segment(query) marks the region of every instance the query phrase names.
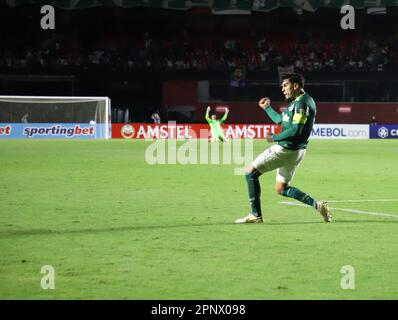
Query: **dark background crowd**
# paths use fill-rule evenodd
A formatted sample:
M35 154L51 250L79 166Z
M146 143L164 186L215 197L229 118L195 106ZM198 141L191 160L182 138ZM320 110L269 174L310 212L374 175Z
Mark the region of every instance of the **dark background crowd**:
M111 70L151 70L172 71L176 70L195 71L225 71L235 67L246 67L249 71L267 72L276 70L277 66L292 65L299 70L306 72L318 71L329 72L353 71L357 72L382 71L398 65L398 23L394 17L386 15L372 16L362 12L357 18L356 30L343 31L340 27L341 14L323 12L299 15L276 12L246 16L224 17L166 10L97 8L72 11L58 10L56 18L56 31L42 31L38 22L40 18L38 8L24 7L20 9L2 8L0 15L2 27L0 33L3 44L0 49L0 68L2 72L21 70L36 72L58 69L71 70L101 67Z
M300 15L288 8L275 10L268 13L253 13L249 15L216 15L200 10L183 11L146 8L123 9L119 8L100 8L76 10L66 10L56 9L56 30L42 30L40 26L40 7L34 5L14 7L0 6L0 90L5 94L19 93L36 95L45 90L52 95L105 95L112 96L113 105L139 105L149 113L162 107L162 82L169 80L208 80L216 98L235 100L252 100L257 94L256 90L249 91L255 81L273 82L278 85L278 67L293 66L296 71L303 72L308 82L324 83L330 81L338 81L342 83L337 91L319 89L316 93L319 101L396 101L398 95L395 91L398 66L398 11L388 9L386 14L372 15L363 10L356 10L355 30L343 30L340 25L342 14L336 9L320 9L314 13L304 12ZM7 75L59 75L73 77L74 80L38 82L11 81ZM249 89L242 94L232 95L220 87L240 86L232 80L237 68L242 75L244 86Z

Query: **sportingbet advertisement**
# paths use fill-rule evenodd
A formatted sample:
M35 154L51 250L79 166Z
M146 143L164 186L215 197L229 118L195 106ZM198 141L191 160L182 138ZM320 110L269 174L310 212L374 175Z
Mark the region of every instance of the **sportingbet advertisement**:
M371 125L370 128L370 138L373 139L397 139L398 137L398 125Z
M20 124L11 123L9 124L0 124L0 139L93 139L106 138L106 132L107 128L105 124L85 124L79 123L57 124L50 123Z

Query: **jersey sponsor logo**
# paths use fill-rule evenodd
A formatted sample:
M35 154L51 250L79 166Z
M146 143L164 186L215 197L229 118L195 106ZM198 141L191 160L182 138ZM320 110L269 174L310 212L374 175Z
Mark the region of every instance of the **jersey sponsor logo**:
M56 125L49 127L25 127L22 134L28 137L43 136L64 136L70 138L78 136L95 136L95 126L83 127L79 125L75 125L74 127L65 127L61 125Z
M0 127L0 136L7 136L11 135L12 129L13 128L9 125L8 125L4 127Z
M132 139L134 137L135 131L134 127L131 125L125 125L121 128L120 132L122 137L126 139Z

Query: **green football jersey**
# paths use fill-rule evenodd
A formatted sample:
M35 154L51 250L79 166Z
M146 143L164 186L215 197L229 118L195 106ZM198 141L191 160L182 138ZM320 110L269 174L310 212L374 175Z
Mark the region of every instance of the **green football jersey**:
M270 107L265 108L266 112L274 122L281 125L281 133L274 135L274 141L283 147L289 149L304 149L307 147L308 141L310 135L315 121L316 111L316 105L312 97L303 91L303 94L298 97L294 100L290 102L284 113L280 114Z
M226 121L228 114L228 112L225 112L224 116L219 120L214 120L209 117L209 113L207 110L205 117L206 121L208 122L210 126L212 131L217 135L223 135L223 131L221 125L222 124Z

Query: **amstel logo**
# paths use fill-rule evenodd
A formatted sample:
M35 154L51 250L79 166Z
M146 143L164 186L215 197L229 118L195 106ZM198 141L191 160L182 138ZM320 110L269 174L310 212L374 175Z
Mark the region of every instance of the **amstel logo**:
M135 134L135 130L133 126L131 125L124 125L121 129L121 133L122 137L126 139L130 139L133 138L134 134Z

